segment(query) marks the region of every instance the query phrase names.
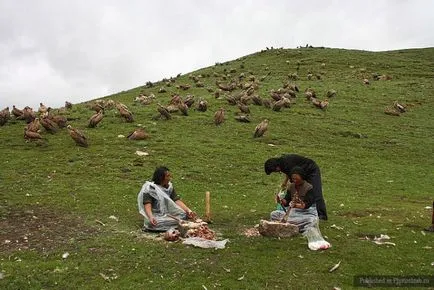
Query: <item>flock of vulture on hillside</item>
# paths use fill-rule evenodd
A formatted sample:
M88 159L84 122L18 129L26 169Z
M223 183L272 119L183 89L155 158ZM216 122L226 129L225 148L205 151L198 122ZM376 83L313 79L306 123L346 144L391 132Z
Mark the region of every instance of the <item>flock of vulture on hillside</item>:
M251 72L248 77L243 73L233 79L230 74L219 74L214 71L214 76L218 79L215 83L217 88L206 87L209 93L213 93L215 98L225 101L228 105L237 107L239 111L235 114L235 120L246 123L250 123L250 105L263 106L277 112L290 107L295 103L295 99L300 91L298 85L287 81L280 88L271 90L269 98L261 98L258 93L259 85L270 73L258 79ZM37 113L29 106L21 110L15 107L10 111L8 107L0 111L0 125L5 125L12 116L17 120L24 120L27 124L24 129L24 140L29 141L42 139L41 126L49 133L54 134L61 128L67 128L70 136L79 146L88 147L88 140L82 132L68 124L68 119L64 116L73 105L69 102L65 102L65 106L57 110L53 110L41 103ZM159 119L168 120L172 118L172 114L179 112L186 117L192 108L200 113L208 110L208 102L202 98L196 101L195 96L189 94L183 99L179 93L173 93L167 106L157 102L156 109L158 113L153 119ZM133 115L127 106L119 102L100 99L87 104L89 108L96 112L88 119L88 128L95 128L103 120L105 111L116 108L121 118L130 123L135 121ZM322 110L328 107L330 99L336 96L337 92L333 90L327 91L324 100L319 99L314 89L308 87L304 92L305 97L314 106ZM196 87L205 87L201 79L210 76L194 75L189 75L194 84L182 84L176 85L176 89L186 91L190 89L192 85ZM158 98L152 93L146 93L142 90L141 94L134 101L146 106L152 104ZM265 119L254 128L253 137L258 138L264 135L268 129L269 119ZM142 140L148 138L149 134L142 128L138 128L126 137L131 140ZM395 102L393 106L385 109L385 114L397 115L406 111L406 107ZM214 125L221 125L226 119L224 106L222 106L214 113ZM166 87L174 85L176 78L162 79ZM167 93L167 88L161 87L157 93ZM148 81L145 88L151 88L155 85ZM363 83L369 86L369 80L365 79ZM235 73L236 69L231 69L229 73Z

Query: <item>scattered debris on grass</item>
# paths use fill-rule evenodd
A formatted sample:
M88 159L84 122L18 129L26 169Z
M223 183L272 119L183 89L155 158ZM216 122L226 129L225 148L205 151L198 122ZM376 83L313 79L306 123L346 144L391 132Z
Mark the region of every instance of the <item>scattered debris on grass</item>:
M147 152L137 150L135 153L136 155L141 156L147 156L150 154Z
M392 242L389 242L390 238L389 236L381 233L379 237L375 236L373 238L366 236L365 236L359 239L365 240L369 240L374 242L375 244L380 245L389 245L396 246L396 244Z
M117 223L119 220L119 218L113 215L109 216L109 219L115 220Z
M252 228L250 228L246 229L243 233L246 237L255 237L260 236L259 229L258 230L259 224L258 224L256 225Z
M329 269L329 272L332 272L338 269L341 263L341 261L338 262L338 263L333 266L333 267Z
M338 230L343 230L343 227L338 226L334 224L331 226L330 227L330 228L334 228Z

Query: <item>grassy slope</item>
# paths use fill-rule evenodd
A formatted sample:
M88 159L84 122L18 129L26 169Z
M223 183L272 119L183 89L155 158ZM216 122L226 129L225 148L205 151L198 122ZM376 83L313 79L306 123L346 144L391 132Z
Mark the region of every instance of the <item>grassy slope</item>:
M65 130L55 135L46 135L47 145L25 144L22 138L23 123L13 122L0 128L0 159L2 164L0 190L2 216L12 207L27 208L38 204L84 216L91 225L96 218L107 223L103 233L94 238L62 247L42 256L32 251L0 254L0 270L8 276L0 281L0 288L138 288L214 288L308 288L330 289L334 286L349 288L356 274L389 274L393 275L432 274L432 250L422 248L432 244L432 235L422 235L420 231L430 223L430 211L423 208L433 202L434 147L433 88L434 48L384 52L373 52L327 49L271 50L200 70L192 74L212 75L202 80L207 86L215 87L213 72L223 73L224 69L236 69L232 76L250 72L258 76L272 73L261 85L259 95L268 98L268 90L279 88L288 74L295 72L296 63L300 62L298 86L303 90L312 86L322 98L330 88L339 92L325 113L309 105L300 92L295 106L277 113L263 107L251 106L252 124L237 123L232 117L237 109L214 97L203 88L193 88L186 92L208 100L211 108L205 113L190 111L190 116L175 115L172 121L152 121L156 104L145 107L132 102L142 88L137 88L108 97L128 105L135 115L136 124L123 123L115 111L109 111L99 128L93 129L84 128L91 113L83 104L75 106L69 116L80 118L70 123L86 132L91 144L88 149L76 147ZM274 207L272 195L283 176L265 176L262 163L268 158L292 151L310 157L320 165L330 220L321 224L321 230L334 247L325 252L310 252L302 237L287 240L243 237L242 231L266 217ZM200 214L204 209L204 191L211 190L214 219L212 227L231 241L225 250L204 250L141 239L137 235L141 222L136 210L136 195L142 184L159 164L166 164L174 172L174 183L185 201ZM153 136L147 141L133 142L116 137L120 134L127 135L140 122ZM382 109L396 100L415 105L399 118L385 115ZM376 245L359 239L360 234L390 235L396 247ZM270 129L262 139L252 140L253 128L264 118L270 118ZM371 86L364 86L361 80L375 72L392 75L394 80L371 82ZM214 112L221 106L226 107L226 122L218 128L212 123ZM169 93L157 94L160 84L146 92L154 92L161 103L166 103L177 89L172 86ZM322 81L308 81L305 77L308 71L324 73ZM118 278L107 283L98 273L116 273ZM192 83L187 74L176 79L176 84ZM328 268L341 260L341 266L336 272L328 273ZM139 157L133 153L137 150L149 151L150 156ZM349 132L368 136L364 139L347 136ZM66 261L59 257L66 250L72 254ZM88 252L91 247L101 248L102 253ZM119 222L108 219L110 215L118 216ZM343 231L329 227L334 224L341 226ZM23 262L14 262L18 256Z

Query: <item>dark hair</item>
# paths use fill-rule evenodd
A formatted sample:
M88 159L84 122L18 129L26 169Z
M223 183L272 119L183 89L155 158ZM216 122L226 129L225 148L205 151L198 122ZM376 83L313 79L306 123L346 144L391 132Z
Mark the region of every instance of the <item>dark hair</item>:
M298 166L296 166L292 168L290 176L291 178L292 174L297 174L301 176L303 180L306 180L306 174L303 168Z
M161 183L164 179L166 172L170 171L167 167L163 166L157 168L156 169L153 174L152 181L156 184L161 185Z
M271 158L267 160L264 165L264 169L266 174L269 175L273 172L275 172L277 167L281 166L280 165L278 158Z

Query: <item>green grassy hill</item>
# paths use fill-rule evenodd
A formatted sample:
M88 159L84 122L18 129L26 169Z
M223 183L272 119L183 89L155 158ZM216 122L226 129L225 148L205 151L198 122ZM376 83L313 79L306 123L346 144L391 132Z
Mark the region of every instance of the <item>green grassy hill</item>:
M314 48L310 49L276 49L266 50L146 86L139 87L103 98L125 104L133 114L135 122L126 123L115 109L106 109L104 120L95 128L86 128L92 113L87 104L77 104L62 113L70 119L69 124L83 132L89 139L89 148L77 147L64 128L54 135L41 130L43 141L25 142L23 136L24 121L13 119L0 128L0 158L2 166L0 173L0 288L5 289L169 289L331 289L335 287L352 288L355 275L428 275L433 273L433 234L421 231L431 223L431 209L434 193L434 73L434 48L378 52ZM324 193L330 220L319 225L333 248L323 252L311 252L303 238L281 239L245 236L243 232L268 216L275 207L274 195L284 176L264 174L263 165L265 160L286 153L296 153L314 159L321 167ZM142 185L159 165L167 165L173 173L175 187L187 204L201 215L204 211L205 191L211 191L213 219L212 228L231 241L224 250L205 250L148 238L141 233L142 220L137 211L136 196ZM298 85L299 90L290 107L277 112L263 106L249 105L251 123L241 123L234 120L239 108L228 104L226 97L241 92L240 88L216 97L216 80L226 84L233 80L245 85L252 82L254 76L258 86L254 93L264 99L270 99L270 91L279 89L286 83ZM155 119L157 104L167 105L174 94L195 96L195 107L200 97L208 102L208 111L202 112L190 108L188 116L173 112L171 120ZM336 96L329 98L329 106L324 110L315 107L303 94L307 88L315 89L318 99L324 100L328 91L335 90ZM150 133L150 139L134 141L123 138L140 126ZM397 246L377 245L366 238L386 233ZM270 123L264 137L253 138L254 127L266 117ZM397 116L384 114L385 107L392 107L395 101L406 106L407 111ZM157 96L151 104L143 105L134 101L140 93ZM214 113L221 107L225 109L225 122L219 126L214 125ZM327 271L340 260L341 266L331 274ZM374 80L375 75L391 76L391 80ZM149 156L137 156L136 151L148 152ZM187 84L192 87L184 91L178 86ZM194 77L205 86L196 87ZM167 92L157 93L163 86Z

